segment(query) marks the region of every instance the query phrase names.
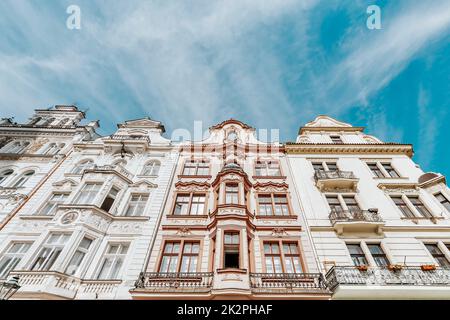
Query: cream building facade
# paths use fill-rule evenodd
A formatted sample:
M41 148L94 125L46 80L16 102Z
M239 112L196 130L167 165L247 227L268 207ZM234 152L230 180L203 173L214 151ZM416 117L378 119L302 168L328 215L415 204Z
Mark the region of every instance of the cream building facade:
M38 110L28 125L15 124L11 119L3 119L0 128L0 202L2 223L0 231L0 280L18 276L21 287L15 295L14 299L305 299L450 298L450 192L442 175L423 172L412 160L412 145L385 143L365 133L364 128L351 126L326 116L320 116L300 129L296 143L263 142L258 140L256 129L237 120L230 119L211 127L205 140L175 143L164 137L164 125L149 118L126 121L111 136L99 136L95 131L99 123L95 121L80 125L85 115L74 106L57 106L49 110ZM35 172L24 182L17 182L30 170Z

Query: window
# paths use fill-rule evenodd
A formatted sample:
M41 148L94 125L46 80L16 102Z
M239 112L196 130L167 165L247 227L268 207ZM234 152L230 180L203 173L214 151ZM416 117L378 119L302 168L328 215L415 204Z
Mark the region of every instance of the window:
M239 242L240 232L224 232L224 268L239 268L240 266L239 250L239 246L240 240Z
M0 184L1 186L3 182L15 172L11 169L8 169L3 171L0 174Z
M50 155L55 154L58 148L56 143L50 143L42 150L41 154L48 155Z
M313 162L312 165L313 165L313 169L316 171L325 171L325 167L324 167L323 163L319 162Z
M287 196L286 194L258 194L258 208L259 215L264 216L289 216L290 214L289 206Z
M166 242L164 248L160 266L159 271L164 273L177 272L191 273L197 271L198 258L199 254L199 248L200 246L198 242L182 241L178 241L176 242Z
M159 161L149 161L144 167L144 169L142 175L151 176L157 176L159 173L160 167L161 165Z
M73 168L72 173L73 174L82 174L84 170L89 169L95 166L92 160L86 160L78 164Z
M415 216L411 209L408 206L401 196L391 196L391 198L397 207L398 207L405 217L412 218L416 217Z
M411 203L416 209L423 217L432 217L432 215L428 209L425 206L418 196L407 196Z
M102 185L101 183L86 183L78 194L74 201L75 204L92 204L98 193Z
M225 186L225 199L226 204L238 204L239 202L238 195L239 197L239 185L236 183L227 183Z
M328 167L328 171L338 171L337 163L335 162L326 162L326 166Z
M334 162L312 162L313 169L316 171L338 171L337 163L333 161Z
M354 196L343 196L343 199L347 207L349 212L356 213L361 211L359 206Z
M360 245L358 244L347 244L347 247L353 262L355 266L366 265L368 265L368 263L365 255Z
M428 249L430 253L436 261L440 267L446 268L450 268L450 263L447 259L444 254L440 249L437 244L425 244L426 248Z
M53 193L42 208L39 213L39 215L53 215L56 209L59 204L63 204L67 199L69 195L68 193Z
M302 268L300 260L300 254L297 243L279 242L264 242L264 252L266 272L269 273L301 273L303 269ZM281 252L280 248L280 244L283 249Z
M386 255L383 251L380 244L367 244L368 248L377 266L382 267L388 266L390 264L388 259L387 259Z
M89 248L94 240L84 237L80 243L77 249L71 259L66 269L65 273L69 275L74 275L80 266L84 259L84 258L88 252Z
M450 203L449 199L444 196L442 192L440 192L435 195L436 199L440 202L442 206L444 206L449 213L450 211Z
M200 160L188 160L184 165L183 171L183 175L194 176L205 176L209 174L209 165L206 161Z
M16 188L22 187L28 180L30 177L34 175L35 171L31 170L23 174L22 175L14 184L13 187Z
M330 135L330 139L331 139L333 143L338 144L342 144L343 142L340 136L336 135L332 135L331 137Z
M97 279L117 279L122 266L126 256L129 246L128 244L109 244L106 252L103 257L100 270L98 274Z
M256 176L273 176L273 177L277 176L281 176L281 174L280 165L278 161L257 161L255 165L255 170Z
M112 207L114 203L116 198L119 191L116 187L112 187L107 195L103 201L101 208L102 209L107 212L110 212L110 210Z
M61 253L65 245L70 237L70 234L62 233L53 233L48 237L46 241L42 246L37 257L32 265L31 270L42 271L46 271L50 270Z
M26 141L13 141L7 145L2 149L2 153L16 153L14 154L22 153L30 144L30 142Z
M340 201L337 195L327 195L326 197L328 204L330 207L331 211L339 213L344 211L344 209L340 202Z
M375 176L379 178L383 178L384 176L383 172L380 169L377 164L378 163L367 163L368 166L371 171Z
M400 177L396 171L392 166L390 163L381 163L381 164L384 168L390 177L395 178L396 178Z
M140 216L143 214L146 204L148 200L148 195L144 194L133 194L130 199L127 210L126 211L125 216Z
M205 206L206 194L189 193L191 194L178 194L176 198L173 214L176 215L205 215Z
M8 276L9 272L13 270L21 260L30 247L32 243L27 243L15 242L10 245L8 249L3 255L0 260L0 279L4 279Z

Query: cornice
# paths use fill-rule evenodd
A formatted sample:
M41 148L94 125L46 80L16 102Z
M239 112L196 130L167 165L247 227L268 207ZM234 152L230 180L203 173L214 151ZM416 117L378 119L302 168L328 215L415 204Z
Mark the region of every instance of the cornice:
M381 143L383 144L344 144L322 143L298 143L288 142L285 146L285 152L288 154L356 154L403 154L409 157L413 157L413 148L411 144Z

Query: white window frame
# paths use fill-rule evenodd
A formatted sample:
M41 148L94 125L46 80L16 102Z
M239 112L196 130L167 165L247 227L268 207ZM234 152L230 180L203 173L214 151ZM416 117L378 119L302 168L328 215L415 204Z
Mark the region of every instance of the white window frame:
M82 271L89 257L89 252L93 246L94 248L95 242L95 238L89 235L85 234L84 234L79 241L75 250L71 255L64 269L66 274L70 275L75 276L79 275ZM69 273L68 270L71 266L71 263L75 256L80 251L83 255L80 262L79 263L76 267L75 271L73 273ZM91 241L88 247L86 248L85 248L81 246L84 239L87 239Z
M34 242L28 241L24 241L17 240L11 241L0 257L0 267L6 259L11 258L11 259L7 265L8 266L4 268L3 273L0 269L0 279L6 279L9 273L16 268L16 267L22 260L26 254L30 249L33 243ZM20 250L17 252L9 252L16 244L21 244ZM25 251L22 250L25 248Z
M144 216L145 210L146 212L147 204L149 203L150 195L149 193L131 193L125 209L123 215L129 217L140 216ZM145 197L147 198L145 202L141 200L137 201L137 203L134 207L131 216L128 212L133 202L133 197L134 197L138 196L140 200L141 197ZM141 207L141 214L135 215L137 214L135 214L139 207ZM143 202L143 207L142 205Z
M80 188L77 193L75 193L74 197L71 202L71 203L76 204L91 204L95 205L97 202L97 198L98 198L101 191L104 183L103 182L95 181L86 181ZM90 184L94 185L98 185L99 187L94 197L92 198L91 203L81 202L79 202L82 193L85 187ZM89 191L92 192L94 191Z
M71 193L70 191L54 191L56 192L52 192L45 202L36 213L37 216L53 216L56 211L57 207L62 204L65 204L69 198ZM64 201L54 201L52 200L55 195L63 195L65 196ZM44 209L51 203L52 203L52 209L48 212L50 213L43 213Z
M95 278L98 280L111 280L120 279L121 274L123 271L124 266L126 262L127 256L130 252L131 242L126 242L112 241L107 243L104 253L101 257L97 272ZM106 262L106 260L112 258L112 262L107 273L107 277L101 277L102 271L103 273L103 268ZM122 252L123 247L127 245L127 249L126 253L108 253L111 246L119 246L116 252ZM119 268L116 272L117 274L113 278L111 277L113 269L113 265L114 267L121 258L122 260Z
M162 165L160 161L158 160L151 160L147 162L146 163L143 168L141 176L151 176L155 177L159 175L161 168ZM156 167L158 168L156 173L153 171L157 170L154 168Z
M50 232L42 243L39 247L30 265L30 270L35 271L49 271L56 270L58 265L57 263L63 259L63 254L67 243L69 243L73 233L67 232ZM58 236L57 242L49 242L53 236ZM42 262L38 268L33 268L37 265L40 258L43 258ZM59 251L57 254L56 258L53 258L55 253ZM43 255L46 249L49 249L45 255ZM48 266L49 262L53 260L50 266Z

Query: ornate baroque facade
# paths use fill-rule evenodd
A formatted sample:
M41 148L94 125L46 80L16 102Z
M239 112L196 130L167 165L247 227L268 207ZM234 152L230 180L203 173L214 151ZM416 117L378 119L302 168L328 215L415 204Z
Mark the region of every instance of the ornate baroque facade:
M302 127L295 143L268 143L257 140L255 129L237 120L228 120L209 128L209 137L202 141L175 143L164 137L164 125L149 118L126 121L111 136L100 136L95 131L98 121L80 125L86 115L74 106L57 106L47 110L38 110L27 124L17 124L11 119L1 119L0 127L0 280L18 276L21 287L14 299L303 299L450 298L450 193L443 175L423 172L412 160L412 145L383 142L363 130L322 115Z

